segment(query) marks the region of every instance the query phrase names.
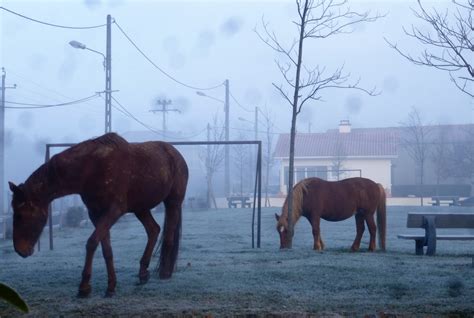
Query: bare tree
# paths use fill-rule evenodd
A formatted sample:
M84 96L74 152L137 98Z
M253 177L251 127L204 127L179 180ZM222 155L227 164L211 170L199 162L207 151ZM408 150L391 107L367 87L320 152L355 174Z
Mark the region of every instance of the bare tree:
M274 122L273 117L269 109L266 106L263 112L262 110L262 114L264 118L264 121L266 137L263 148L264 148L262 159L265 170L264 184L265 194L265 207L269 207L271 206L268 193L269 189L269 178L271 169L274 164L274 161L272 153L274 136L273 132L274 126Z
M340 180L340 178L343 174L343 170L344 168L343 164L346 159L347 158L345 149L339 134L338 134L336 138L337 138L335 146L335 151L331 164L332 173L336 176L337 180Z
M221 167L224 159L224 149L223 145L207 145L205 150L203 149L199 155L201 160L205 163L206 174L207 184L207 204L208 208L212 207L217 208L217 205L214 193L213 186L213 178L215 174ZM208 123L207 130L207 141L223 141L225 133L224 127L220 124L218 122L217 116L214 116L213 121L213 127Z
M350 88L360 90L371 95L375 95L375 89L369 90L364 89L359 86L360 79L350 82L350 73L345 73L343 65L331 72L326 71L326 67L318 65L312 68L303 63L303 49L305 40L319 40L329 38L341 34L351 33L353 26L363 22L369 22L377 20L381 15L370 16L370 12L359 13L351 10L347 5L348 0L296 0L298 17L293 23L296 27L298 35L289 45L285 45L269 27L268 23L262 20L263 33L255 30L260 39L271 48L282 55L286 62L276 61L277 66L284 80L285 85L272 83L292 108L291 128L290 135L288 196L288 227L289 247L291 247L294 228L292 213L293 198L292 194L294 167L294 156L297 115L301 112L302 107L309 101L319 101L322 97L322 92L330 88Z
M452 144L448 142L448 137L447 139L448 131L442 127L444 126L438 126L437 133L436 141L433 142L432 151L430 152L430 156L434 167L434 171L436 178L437 189L441 181L449 177L451 173L452 164L451 155L453 150L451 148ZM439 193L436 194L439 195Z
M412 107L411 111L408 115L408 120L402 124L405 128L405 132L402 136L402 144L405 148L410 156L414 161L418 169L417 178L416 178L420 186L419 193L421 206L423 206L423 192L425 163L429 156L429 149L428 140L431 129L428 127L423 125L420 114L416 107Z
M244 194L244 190L246 191L248 190L248 186L251 182L254 169L248 167L252 167L252 159L250 154L251 152L251 148L249 144L239 144L232 147L233 155L233 162L235 163L236 173L239 180L239 194L242 195ZM247 136L241 133L240 133L237 140L248 140Z
M430 27L430 31L412 25L409 30L404 28L404 31L407 36L415 39L426 47L418 56L413 56L400 49L397 45L386 40L388 44L409 61L417 65L427 66L448 72L451 80L459 90L474 98L474 89L472 84L470 88L468 84L474 82L474 67L473 63L474 51L474 0L452 0L453 8L441 12L434 8L430 12L426 10L421 0L418 0L418 10L413 9L414 15L423 22Z

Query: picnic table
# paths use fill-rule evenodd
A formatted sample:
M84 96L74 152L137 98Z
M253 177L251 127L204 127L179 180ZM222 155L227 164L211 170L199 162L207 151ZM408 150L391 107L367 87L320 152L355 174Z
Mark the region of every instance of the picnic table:
M228 205L229 208L236 208L240 205L241 208L247 207L249 208L251 207L251 203L250 198L249 196L229 196L231 197L227 197Z
M432 202L431 201L432 206L440 206L444 204L450 206L455 206L459 205L459 196L434 196L431 198Z

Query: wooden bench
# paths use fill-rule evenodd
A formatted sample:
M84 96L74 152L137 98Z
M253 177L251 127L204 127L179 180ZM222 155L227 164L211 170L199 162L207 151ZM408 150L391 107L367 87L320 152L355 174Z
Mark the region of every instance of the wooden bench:
M246 207L250 208L251 206L251 202L249 197L247 196L230 196L232 197L227 197L228 205L229 208L237 208L239 204L242 208Z
M434 196L430 199L432 200L431 205L434 206L439 206L444 205L451 206L455 206L459 205L459 196Z
M474 213L448 213L444 212L440 213L427 213L414 212L408 213L407 222L407 228L423 228L425 231L424 235L400 234L399 233L398 238L403 239L411 239L415 240L415 250L417 255L423 255L423 250L424 246L427 246L426 255L435 255L436 251L436 244L437 240L474 240L474 234L437 234L435 229L474 229Z

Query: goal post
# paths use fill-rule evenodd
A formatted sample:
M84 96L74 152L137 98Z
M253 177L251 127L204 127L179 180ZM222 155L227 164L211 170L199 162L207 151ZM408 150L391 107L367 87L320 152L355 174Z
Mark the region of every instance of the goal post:
M234 141L164 141L175 146L191 146L214 145L221 145L225 146L234 145L257 145L257 154L255 172L255 178L253 196L253 201L251 231L252 243L251 241L252 248L255 248L255 220L256 222L256 247L261 248L261 198L262 162L262 142L259 140L250 141L242 140L238 140ZM77 144L75 143L46 143L45 159L45 163L49 161L51 156L51 150L54 148L68 148ZM53 249L53 224L52 209L51 204L48 207L49 246L51 251ZM38 250L40 250L40 240L38 240Z

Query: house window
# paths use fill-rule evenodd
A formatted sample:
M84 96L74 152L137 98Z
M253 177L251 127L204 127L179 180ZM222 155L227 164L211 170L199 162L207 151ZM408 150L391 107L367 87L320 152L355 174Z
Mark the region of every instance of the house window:
M306 178L315 177L322 178L320 179L327 180L328 178L328 170L326 166L307 166L303 167L295 167L294 170L294 184ZM288 186L288 179L289 169L288 167L284 167L284 184Z
M312 177L317 177L326 180L328 179L328 170L326 166L313 166L309 167L306 167L306 172L307 178Z
M295 170L295 179L294 177L295 183L296 183L306 178L305 174L306 170L306 168L304 167L296 167Z

